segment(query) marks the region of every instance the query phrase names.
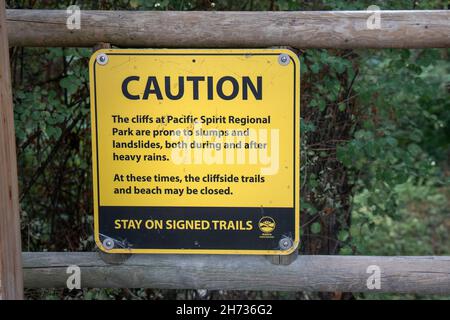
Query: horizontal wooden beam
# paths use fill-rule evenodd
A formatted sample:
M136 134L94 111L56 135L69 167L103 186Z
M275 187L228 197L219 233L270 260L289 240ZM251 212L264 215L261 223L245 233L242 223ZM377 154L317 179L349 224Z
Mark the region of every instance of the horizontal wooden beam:
M81 270L81 287L110 288L138 288L197 289L252 290L292 291L307 291L382 292L397 292L431 294L450 294L450 256L429 256L425 257L411 256L384 257L378 256L299 256L291 265L274 265L266 257L260 256L189 255L135 255L129 256L100 254L93 252L67 253L45 252L47 253L23 253L25 288L40 288L65 287L68 276L66 267L77 264ZM380 271L380 289L370 289L366 283L376 284L369 279L376 272L368 266L378 266Z
M450 47L450 10L396 11L380 11L380 30L375 20L367 20L377 12L371 11L324 11L272 12L220 12L208 11L204 12L150 11L81 11L80 29L69 30L66 24L69 14L64 10L19 10L7 10L9 38L11 46L41 46L91 47L100 42L110 43L120 47L256 47L287 46L297 48L405 48Z

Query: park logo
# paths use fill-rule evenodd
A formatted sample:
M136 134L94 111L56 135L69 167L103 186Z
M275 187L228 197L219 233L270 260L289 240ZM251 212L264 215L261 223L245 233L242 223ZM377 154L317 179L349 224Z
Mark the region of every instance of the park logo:
M259 220L258 225L259 228L262 233L260 236L260 238L273 238L272 233L275 229L276 228L276 224L273 218L268 216L264 216Z

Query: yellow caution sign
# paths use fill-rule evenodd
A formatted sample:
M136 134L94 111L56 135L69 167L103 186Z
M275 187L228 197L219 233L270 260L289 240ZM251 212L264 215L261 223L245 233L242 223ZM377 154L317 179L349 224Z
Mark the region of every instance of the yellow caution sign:
M296 55L288 49L211 49L207 50L131 49L104 49L94 53L90 61L90 76L95 240L101 250L111 253L193 253L234 254L290 254L299 245L300 177L300 64Z

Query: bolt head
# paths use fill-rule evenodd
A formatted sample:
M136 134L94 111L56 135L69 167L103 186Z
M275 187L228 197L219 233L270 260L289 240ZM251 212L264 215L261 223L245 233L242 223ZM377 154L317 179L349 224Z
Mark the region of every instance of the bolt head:
M99 65L104 65L108 63L108 57L105 53L101 53L97 55L96 60Z
M278 60L279 64L285 66L289 64L290 63L290 59L289 55L285 54L281 54L278 56Z
M280 240L279 245L282 250L286 250L290 249L293 245L293 243L291 239L286 237Z
M108 250L110 250L114 248L114 241L112 239L108 238L104 239L102 243L104 248Z

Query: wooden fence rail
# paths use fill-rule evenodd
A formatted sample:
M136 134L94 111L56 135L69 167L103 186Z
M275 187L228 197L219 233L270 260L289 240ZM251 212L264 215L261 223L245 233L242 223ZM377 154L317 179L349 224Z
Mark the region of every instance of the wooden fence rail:
M289 46L296 48L399 48L450 47L450 10L394 11L380 11L380 29L372 29L373 24L366 21L377 12L371 11L313 11L291 12L219 12L135 11L81 11L81 22L80 29L69 30L66 24L69 14L64 10L7 10L7 17L10 46L93 46L100 42L110 43L117 46L134 47L254 47Z
M25 288L40 288L65 287L68 276L66 272L69 265L78 265L81 270L81 287L112 288L133 288L200 289L249 290L293 291L396 292L432 294L450 294L450 257L444 256L411 257L397 256L390 257L370 256L299 256L291 265L274 265L264 256L234 256L212 255L208 256L180 255L133 255L123 261L118 261L124 256L113 256L92 252L76 253L49 252L45 253L23 253ZM381 269L381 288L370 290L367 285L368 278L373 274L367 268L374 265ZM117 259L107 263L105 259Z

